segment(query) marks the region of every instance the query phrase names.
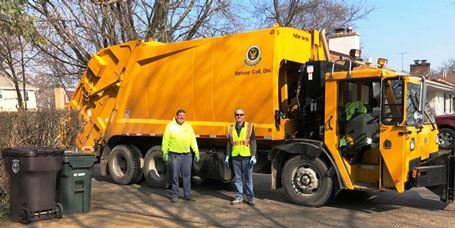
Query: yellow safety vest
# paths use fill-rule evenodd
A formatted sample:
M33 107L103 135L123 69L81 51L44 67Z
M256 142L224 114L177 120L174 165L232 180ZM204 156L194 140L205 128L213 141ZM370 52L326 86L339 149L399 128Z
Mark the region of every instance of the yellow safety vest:
M239 155L244 157L251 156L251 151L249 143L253 126L254 125L244 121L244 125L240 131L240 133L238 136L237 132L235 128L235 124L230 124L228 128L228 133L230 138L230 142L232 146L231 155L232 157L236 157Z
M193 151L198 158L199 156L199 152L196 139L195 134L191 125L186 122L182 124L178 124L174 118L166 127L164 133L162 140L162 148L163 154L167 154L170 151L176 153L183 153L190 152L190 146Z

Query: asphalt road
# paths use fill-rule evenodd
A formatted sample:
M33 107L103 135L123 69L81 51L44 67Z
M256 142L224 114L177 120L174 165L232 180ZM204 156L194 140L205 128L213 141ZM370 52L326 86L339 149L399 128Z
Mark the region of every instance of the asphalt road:
M148 188L144 183L127 186L115 185L110 178L96 176L92 182L92 208L90 213L64 217L63 219L44 221L33 223L34 227L93 227L144 226L167 227L223 226L230 227L242 226L265 227L432 227L455 227L455 204L448 205L439 201L437 196L425 189L415 189L402 194L387 192L377 193L355 192L342 192L335 201L326 206L318 208L312 208L294 205L288 201L283 190L269 191L270 175L254 175L254 185L256 196L256 207L251 207L246 204L233 206L229 204L233 197L232 185L224 184L214 181L208 181L193 187L193 195L197 202L188 202L181 200L174 204L170 203L166 190ZM4 221L2 225L20 227L20 225Z

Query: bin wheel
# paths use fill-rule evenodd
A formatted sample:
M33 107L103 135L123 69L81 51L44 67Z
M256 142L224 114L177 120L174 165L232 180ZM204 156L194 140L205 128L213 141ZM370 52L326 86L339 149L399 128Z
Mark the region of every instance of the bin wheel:
M27 224L31 223L31 214L29 209L25 208L21 208L19 211L19 222L23 224Z
M140 152L135 151L137 148L126 145L116 145L112 150L109 156L108 166L110 174L116 183L125 185L129 184L133 184L140 180L141 172L141 161L139 156Z
M166 188L167 184L169 184L169 170L167 164L163 160L162 151L161 146L154 146L148 150L145 157L144 162L143 172L148 186L155 188Z
M63 217L63 207L61 203L56 203L56 218L60 219L61 218Z

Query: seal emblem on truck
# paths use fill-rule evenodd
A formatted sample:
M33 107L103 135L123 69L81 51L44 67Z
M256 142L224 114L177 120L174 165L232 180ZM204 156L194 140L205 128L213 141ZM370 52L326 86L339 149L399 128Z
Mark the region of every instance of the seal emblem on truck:
M246 57L244 61L245 64L249 66L256 66L261 60L261 51L259 47L257 46L252 46L248 48L246 53Z

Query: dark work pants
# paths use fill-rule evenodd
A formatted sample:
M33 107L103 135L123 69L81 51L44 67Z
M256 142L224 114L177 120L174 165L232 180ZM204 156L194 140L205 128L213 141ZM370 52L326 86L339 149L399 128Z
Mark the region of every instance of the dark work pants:
M191 194L191 177L192 157L191 153L180 154L174 153L169 153L169 158L171 169L172 198L178 198L179 194L179 177L181 176L183 180L183 184L184 196L185 198L189 198Z
M253 186L253 178L252 176L253 166L249 164L249 159L245 159L241 160L232 159L233 168L235 176L234 187L235 185L235 198L241 200L243 199L244 187L243 183L245 182L246 192L246 196L248 201L252 201L254 197Z

